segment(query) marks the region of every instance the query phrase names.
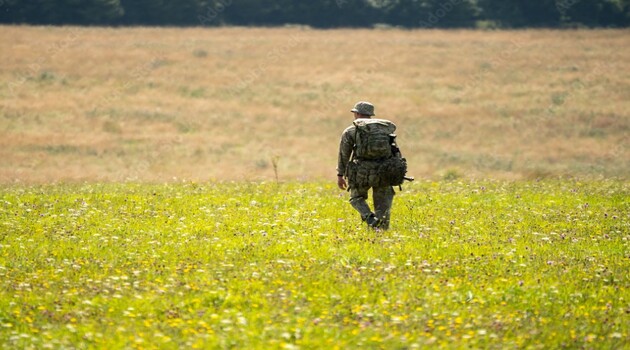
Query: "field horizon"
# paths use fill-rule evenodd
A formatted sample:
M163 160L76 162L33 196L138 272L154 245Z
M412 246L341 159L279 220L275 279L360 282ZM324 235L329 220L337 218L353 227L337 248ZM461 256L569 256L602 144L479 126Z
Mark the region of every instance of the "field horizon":
M400 146L409 164L409 175L427 179L533 179L549 177L607 178L627 179L630 172L629 153L630 105L630 30L519 30L511 31L363 29L318 30L299 28L129 28L1 26L0 31L0 80L0 183L109 182L128 181L159 182L183 179L194 181L304 181L334 179L339 135L351 122L350 107L361 99L375 103L377 116L397 123Z

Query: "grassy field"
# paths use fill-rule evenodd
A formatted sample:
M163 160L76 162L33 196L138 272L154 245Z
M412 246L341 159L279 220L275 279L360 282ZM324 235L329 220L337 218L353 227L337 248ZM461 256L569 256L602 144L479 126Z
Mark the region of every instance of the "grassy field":
M5 348L181 349L192 348L284 349L313 348L409 349L433 347L457 349L627 349L630 345L630 208L628 183L608 180L587 182L546 180L537 182L418 182L397 194L391 231L369 232L331 183L252 183L90 184L3 187L0 192L0 343Z
M0 26L0 183L71 181L169 181L175 178L193 180L309 180L334 179L339 134L351 121L350 107L360 99L374 102L378 116L393 120L399 127L399 141L409 162L410 174L428 179L465 177L470 178L533 179L545 177L627 178L629 173L630 87L630 32L626 30L585 30L469 31L339 30L219 28L215 29L31 27Z

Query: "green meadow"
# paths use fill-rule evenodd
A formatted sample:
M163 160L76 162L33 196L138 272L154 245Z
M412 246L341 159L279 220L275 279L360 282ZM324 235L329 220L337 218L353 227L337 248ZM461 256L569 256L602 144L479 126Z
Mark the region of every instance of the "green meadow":
M171 349L196 348L277 349L427 349L626 349L630 347L630 184L622 180L464 181L420 181L405 185L395 198L391 231L372 231L363 226L342 192L331 183L302 182L183 182L164 184L89 184L3 185L0 190L0 345L7 349Z

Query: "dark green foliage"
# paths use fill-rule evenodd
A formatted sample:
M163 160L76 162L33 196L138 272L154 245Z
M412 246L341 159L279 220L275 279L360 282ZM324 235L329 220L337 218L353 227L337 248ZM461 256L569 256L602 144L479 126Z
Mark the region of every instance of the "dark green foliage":
M563 27L586 26L590 27L611 26L619 27L626 26L630 23L628 14L630 10L630 1L626 0L515 0L508 1L496 0L479 0L478 4L482 12L480 18L497 22L503 27Z
M556 3L564 2L568 3L578 0L513 0L509 1L493 0L480 0L479 3L482 9L482 18L495 21L505 27L554 27L560 25L560 14Z
M390 2L385 9L386 13L386 22L409 27L433 28L468 27L473 26L477 17L478 8L476 6L474 1L467 0L396 0Z
M287 24L299 24L322 28L349 27L371 27L377 24L382 24L412 28L442 28L475 27L479 21L507 28L534 27L627 27L630 23L630 0L321 0L317 1L297 0L0 0L0 23L22 24L135 25L214 26L220 25L267 26L279 26Z
M601 1L599 0L584 0L578 1L574 0L566 3L560 3L559 9L561 14L562 21L568 25L583 25L591 27L602 26L624 26L624 15L627 16L629 7L628 6L629 1L626 1L625 12L623 2L614 0ZM574 4L571 6L562 6L562 5ZM627 26L627 17L625 22Z
M121 0L122 5L125 10L125 15L121 20L122 24L141 25L196 25L200 14L202 13L205 3L198 0Z
M124 10L119 0L27 0L23 1L15 0L0 0L0 23L7 23L53 24L54 25L65 24L94 25L111 23L124 15Z

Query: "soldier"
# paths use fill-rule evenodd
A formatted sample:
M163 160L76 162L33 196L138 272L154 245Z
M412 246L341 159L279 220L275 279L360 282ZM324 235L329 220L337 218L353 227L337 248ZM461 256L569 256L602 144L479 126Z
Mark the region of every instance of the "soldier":
M353 124L343 131L341 138L339 150L337 170L337 184L340 189L345 190L350 184L350 202L354 209L358 211L362 219L372 228L377 228L385 230L389 229L390 217L390 212L395 193L392 186L372 187L373 196L374 212L373 213L367 202L370 187L358 186L352 183L348 184L346 180L349 176L348 171L348 167L355 145L355 137L356 129ZM354 107L351 111L354 115L355 120L362 118L370 118L375 115L374 111L374 107L370 102L360 101Z

